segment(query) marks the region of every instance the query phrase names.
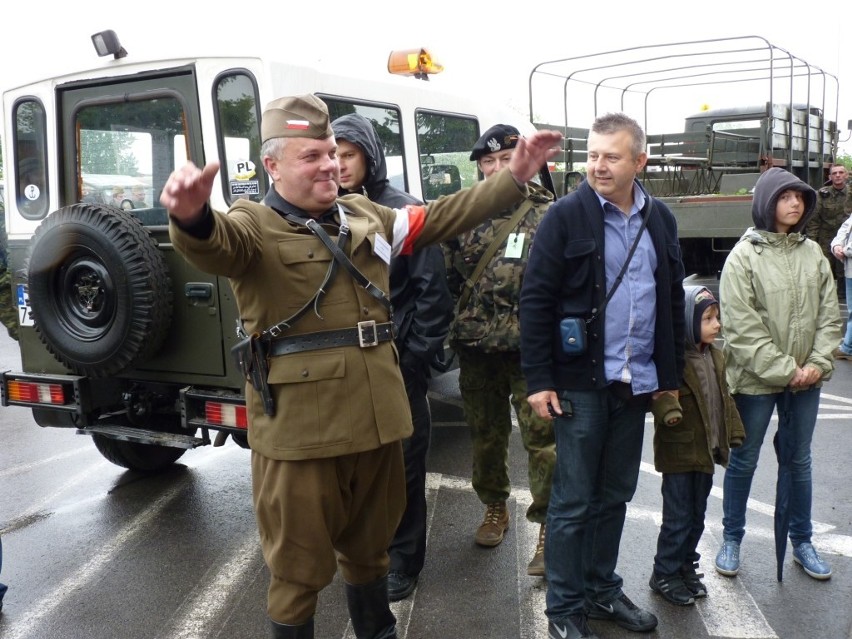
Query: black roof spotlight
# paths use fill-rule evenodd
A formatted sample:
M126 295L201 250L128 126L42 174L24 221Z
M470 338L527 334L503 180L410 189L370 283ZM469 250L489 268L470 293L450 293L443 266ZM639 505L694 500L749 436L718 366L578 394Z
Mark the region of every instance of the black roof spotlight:
M127 51L120 44L117 34L112 30L106 30L96 33L91 36L94 46L98 55L102 57L113 54L115 59L123 58L127 55Z

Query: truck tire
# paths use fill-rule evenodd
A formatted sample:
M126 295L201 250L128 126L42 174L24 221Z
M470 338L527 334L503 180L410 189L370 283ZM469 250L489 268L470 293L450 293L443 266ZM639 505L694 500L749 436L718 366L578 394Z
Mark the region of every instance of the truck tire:
M172 318L172 297L171 282L165 261L154 239L131 213L112 207L94 204L75 204L57 210L42 222L33 235L27 270L29 296L36 332L55 358L76 374L93 377L109 377L156 353L166 336Z
M115 465L135 471L146 473L153 473L163 470L171 465L185 453L186 449L118 440L98 434L92 434L94 444L103 457Z

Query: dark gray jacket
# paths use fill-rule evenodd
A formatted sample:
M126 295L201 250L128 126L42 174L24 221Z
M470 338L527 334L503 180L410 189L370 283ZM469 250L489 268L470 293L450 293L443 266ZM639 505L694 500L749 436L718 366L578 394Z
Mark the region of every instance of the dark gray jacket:
M445 265L442 250L437 246L428 246L408 256L395 257L391 262L390 273L391 298L394 310L394 321L397 327L396 343L400 352L401 364L405 367L417 366L425 367L442 348L453 316L453 302L447 285ZM372 201L393 208L401 208L409 204L422 204L416 198L390 185L387 175L385 155L372 123L362 115L353 113L342 116L331 122L335 138L355 144L363 150L367 164L367 173L361 192Z

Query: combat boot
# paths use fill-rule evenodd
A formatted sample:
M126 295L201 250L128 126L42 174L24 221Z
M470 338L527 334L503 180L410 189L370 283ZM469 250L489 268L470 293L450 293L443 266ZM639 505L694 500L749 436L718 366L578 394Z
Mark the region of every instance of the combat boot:
M397 639L395 624L396 620L389 607L387 575L377 580L367 584L359 585L345 584L348 608L354 632L357 639Z
M531 561L528 566L527 573L530 576L534 576L541 577L545 576L545 565L544 548L546 528L546 524L542 523L540 526L538 541L533 559Z
M488 504L484 518L475 535L475 543L481 546L490 547L494 547L500 544L503 540L505 533L509 527L509 515L505 501Z
M292 625L282 624L271 620L272 630L272 639L314 639L314 620L312 616L310 619L302 624Z

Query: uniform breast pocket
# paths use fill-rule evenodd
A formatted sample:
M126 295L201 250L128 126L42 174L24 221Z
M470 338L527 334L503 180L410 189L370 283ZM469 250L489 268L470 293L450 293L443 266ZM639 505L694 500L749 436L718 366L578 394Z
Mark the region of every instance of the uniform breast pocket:
M303 293L298 299L288 299L283 303L290 308L300 308L317 290L324 279L329 268L332 258L330 251L324 246L320 240L312 236L301 236L297 238L284 240L278 243L278 258L285 268L285 275L288 280L289 286ZM343 301L342 290L331 287L324 299L324 303L334 303ZM270 288L274 290L274 283L270 283Z
M280 417L275 424L276 432L272 438L273 446L282 449L308 449L349 442L352 438L350 413L348 399L350 394L346 386L346 361L344 350L326 350L321 352L310 352L272 358L268 380L275 393L276 409Z

